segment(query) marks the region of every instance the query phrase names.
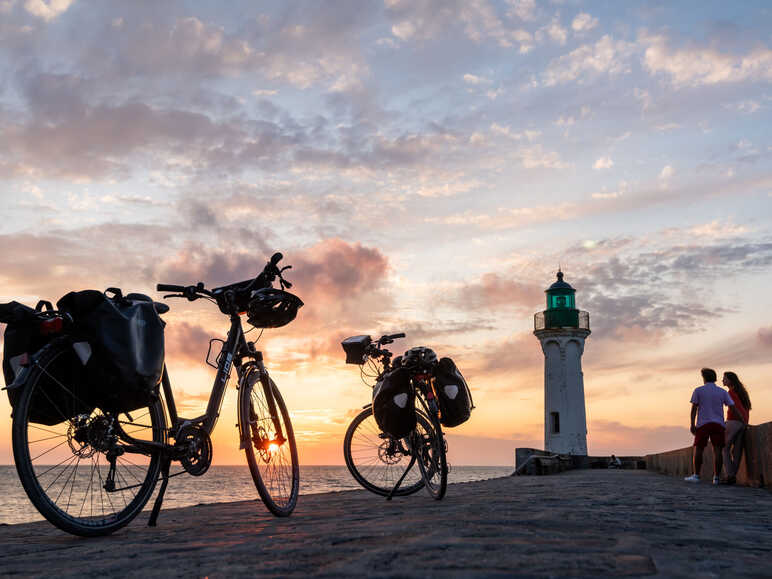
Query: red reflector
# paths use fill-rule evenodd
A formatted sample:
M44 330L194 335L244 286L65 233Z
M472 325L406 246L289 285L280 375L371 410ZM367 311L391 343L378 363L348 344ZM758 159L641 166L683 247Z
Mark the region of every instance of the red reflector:
M45 320L40 323L40 333L44 335L58 333L62 331L63 327L63 318L59 317L54 317Z

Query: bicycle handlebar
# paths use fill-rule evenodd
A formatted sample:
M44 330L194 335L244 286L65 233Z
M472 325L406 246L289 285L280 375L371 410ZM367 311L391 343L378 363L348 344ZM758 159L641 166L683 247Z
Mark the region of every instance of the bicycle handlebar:
M162 284L158 283L155 289L160 292L177 292L184 293L186 286L175 285L169 284Z
M264 285L269 288L278 276L282 289L291 288L292 284L283 278L282 273L293 266L287 266L280 268L276 265L283 259L283 253L277 252L273 254L261 273L250 282L240 282L248 285L239 289L242 290L250 290L257 284ZM191 302L203 296L214 297L212 291L206 289L203 282L199 282L195 285L184 286L173 284L157 284L156 290L160 292L174 292L173 295L168 295L163 297L185 297Z

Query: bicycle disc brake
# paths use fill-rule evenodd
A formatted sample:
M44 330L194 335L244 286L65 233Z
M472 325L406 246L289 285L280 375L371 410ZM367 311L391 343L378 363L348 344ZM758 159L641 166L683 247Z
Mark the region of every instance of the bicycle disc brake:
M188 425L181 428L176 437L175 444L175 448L179 453L180 457L180 461L185 471L194 476L202 476L208 469L212 460L212 443L209 435L206 431L199 427L194 425Z

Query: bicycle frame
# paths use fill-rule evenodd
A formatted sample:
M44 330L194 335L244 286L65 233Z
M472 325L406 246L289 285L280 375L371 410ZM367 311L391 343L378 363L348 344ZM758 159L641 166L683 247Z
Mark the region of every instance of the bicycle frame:
M246 341L239 315L233 313L230 317L231 326L218 358L217 371L205 414L195 418L187 419L179 417L167 369L164 367L162 379L162 391L171 423L168 431L172 436L185 426L194 425L201 427L210 436L217 423L228 382L233 368L235 365L239 382L245 374L245 369L253 365L260 374L260 379L264 386L268 383L268 374L263 363L262 352L255 350L253 344ZM175 450L174 445L136 439L127 434L119 424L120 439L127 441L130 445L122 445L123 451L147 454L160 450L171 453ZM284 434L276 414L275 402L270 388L266 388L266 397L276 429L277 434L283 438ZM242 362L246 358L251 358L246 363Z

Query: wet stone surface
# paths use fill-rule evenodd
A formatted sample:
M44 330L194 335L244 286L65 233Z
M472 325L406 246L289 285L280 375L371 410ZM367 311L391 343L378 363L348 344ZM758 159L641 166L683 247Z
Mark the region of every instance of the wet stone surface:
M113 536L94 539L73 538L44 522L0 527L0 575L76 576L221 577L265 575L287 576L460 577L478 576L565 577L622 576L700 577L772 576L772 494L768 490L684 483L678 479L643 471L584 470L545 477L519 477L450 485L446 499L436 503L424 492L390 502L361 490L302 497L294 514L288 519L273 518L258 501L199 506L161 512L158 528L146 528L147 513Z

